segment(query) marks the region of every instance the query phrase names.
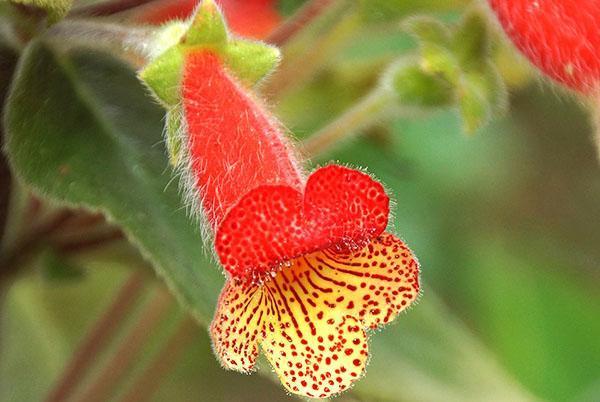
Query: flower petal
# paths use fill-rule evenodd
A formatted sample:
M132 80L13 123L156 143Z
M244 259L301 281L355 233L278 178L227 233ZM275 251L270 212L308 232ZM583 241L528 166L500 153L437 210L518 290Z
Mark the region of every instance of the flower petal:
M266 318L271 312L263 291L258 286L247 284L237 284L234 280L228 279L221 293L214 318L211 324L210 331L214 349L222 364L225 368L242 372L249 372L253 370L258 354L258 344L264 339Z
M292 261L291 265L284 267L269 281L257 286L249 281L236 284L231 279L224 289L211 330L215 350L226 367L246 372L252 368L256 359L259 343L286 388L292 392L309 397L325 397L345 390L363 373L368 356L366 328L375 328L390 321L417 297L419 289L418 264L406 246L393 235L384 233L360 251L345 253L328 250L315 252Z
M317 170L309 177L304 194L289 186L275 185L265 185L257 187L245 194L227 214L217 231L215 239L215 247L224 268L235 277L257 279L277 268L279 264L305 254L334 246L340 250L361 249L371 239L380 235L388 224L389 200L382 185L364 173L341 166L331 165Z
M336 252L330 249L308 255L296 261L299 265L295 269L298 282L319 292L319 298L314 300L322 310L324 315L328 310L337 314L350 315L359 319L363 327L374 328L391 321L415 300L419 292L419 265L413 254L403 242L389 233L384 233L359 251L344 253Z
M304 215L311 225L314 232L313 237L321 237L323 242L345 242L349 247L364 246L366 241L378 236L384 231L388 223L389 207L389 199L383 186L367 174L357 170L337 165L330 165L319 169L310 175L306 185L304 203Z

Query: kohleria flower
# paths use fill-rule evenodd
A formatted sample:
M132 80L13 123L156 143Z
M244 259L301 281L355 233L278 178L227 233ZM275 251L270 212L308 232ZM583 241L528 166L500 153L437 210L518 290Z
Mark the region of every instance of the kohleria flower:
M187 185L215 236L215 251L227 275L210 331L215 351L224 367L244 372L252 372L261 348L287 390L308 397L326 397L345 390L363 374L368 357L367 332L391 321L414 301L419 291L419 271L416 259L402 241L385 231L388 222L389 200L382 185L363 172L336 165L330 165L317 170L306 178L279 124L235 75L235 70L223 55L227 44L204 46L183 44L180 77L173 78L178 85L177 97L181 103L183 167ZM196 21L215 21L206 15ZM205 13L212 3L204 2Z

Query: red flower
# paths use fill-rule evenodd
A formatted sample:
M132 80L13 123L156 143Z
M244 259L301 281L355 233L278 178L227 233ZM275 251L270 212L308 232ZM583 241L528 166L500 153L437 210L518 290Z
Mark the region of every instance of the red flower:
M182 82L182 98L188 158L187 169L188 181L197 191L203 210L212 229L216 232L215 245L218 256L228 275L210 331L215 351L226 368L247 372L254 368L260 346L288 391L311 397L326 397L346 389L363 373L368 357L367 330L390 322L417 297L419 290L418 264L411 252L398 238L384 231L388 223L389 199L381 185L366 174L346 167L331 165L317 170L305 179L280 126L228 71L217 54L206 49L186 53Z
M510 39L521 52L535 65L551 78L571 88L588 94L597 89L600 76L600 0L489 0L490 5Z
M272 0L217 0L227 18L229 27L239 35L258 39L266 37L282 20L276 8L276 1ZM134 16L135 21L149 24L158 25L173 19L186 19L191 16L200 0L157 0L141 8Z

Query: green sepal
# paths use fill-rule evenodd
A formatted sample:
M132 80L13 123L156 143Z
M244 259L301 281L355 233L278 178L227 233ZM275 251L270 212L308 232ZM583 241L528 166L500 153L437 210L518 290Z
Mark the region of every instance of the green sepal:
M452 85L440 75L423 70L420 65L415 62L410 61L408 62L402 61L397 63L389 70L391 85L395 93L400 104L409 106L430 107L434 107L443 106L451 104L454 98L454 94Z
M179 165L183 159L182 154L183 150L182 137L182 111L181 106L177 105L167 110L165 125L165 133L166 145L170 164L175 167Z
M421 62L423 69L431 73L441 73L449 80L453 82L457 81L459 74L459 65L451 49L452 39L452 33L448 27L439 21L430 17L420 16L410 18L405 22L404 27L419 43L421 55Z
M491 118L500 113L504 110L507 103L507 91L501 78L495 69L491 68L486 68L479 71L471 71L463 75L457 90L458 105L462 117L464 130L467 134L471 134L491 120Z
M395 88L401 101L405 101L403 97L417 97L417 91L433 91L431 100L437 98L444 99L444 93L435 93L436 89L446 91L439 83L446 81L456 101L463 120L464 131L471 134L487 122L494 116L502 112L506 103L507 93L503 82L496 68L491 61L490 54L491 40L485 16L475 8L467 12L459 24L447 25L429 17L412 17L404 24L407 31L417 40L420 50L420 71L416 68L403 73L411 75L403 78L399 76L395 82ZM422 94L421 101L427 100L429 95Z
M209 50L221 55L223 61L230 71L245 84L250 86L255 84L269 73L279 62L280 54L278 49L263 43L236 38L232 38L229 34L223 15L213 0L204 0L198 8L195 15L191 19L187 30L183 33L178 29L173 30L173 35L180 35L173 46L167 49L156 57L144 68L140 71L139 76L148 86L163 105L168 108L173 107L180 103L180 84L186 55L192 52ZM162 44L166 41L162 38Z
M279 62L280 58L280 53L278 48L267 45L261 42L256 42L237 39L239 40L232 40L223 50L224 60L227 65L242 81L253 84L259 81L275 69Z
M226 23L221 12L213 0L204 0L191 20L190 25L188 30L182 39L182 43L190 46L201 45L199 46L207 45L222 46L226 44L228 40L228 32Z
M165 107L169 107L178 104L180 100L179 90L182 73L182 66L184 62L184 54L177 45L168 49L162 54L140 71L139 76L144 83L153 91L155 96Z
M462 21L458 26L452 40L452 50L456 57L458 63L463 69L476 68L480 67L489 58L490 54L491 39L487 25L487 21L481 13L476 11L470 11L464 17Z

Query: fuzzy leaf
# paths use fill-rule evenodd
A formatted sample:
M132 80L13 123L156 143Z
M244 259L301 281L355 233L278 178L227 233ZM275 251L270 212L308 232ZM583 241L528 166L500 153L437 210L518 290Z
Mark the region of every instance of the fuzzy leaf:
M163 148L158 146L162 141L162 110L150 101L135 75L123 64L102 53L75 50L61 56L46 44L37 42L30 45L22 57L6 110L7 152L14 172L35 191L56 200L101 211L122 226L131 241L137 245L170 287L202 322L207 323L212 315L217 296L223 280L221 272L211 264L204 251L198 228L187 215L171 171Z

